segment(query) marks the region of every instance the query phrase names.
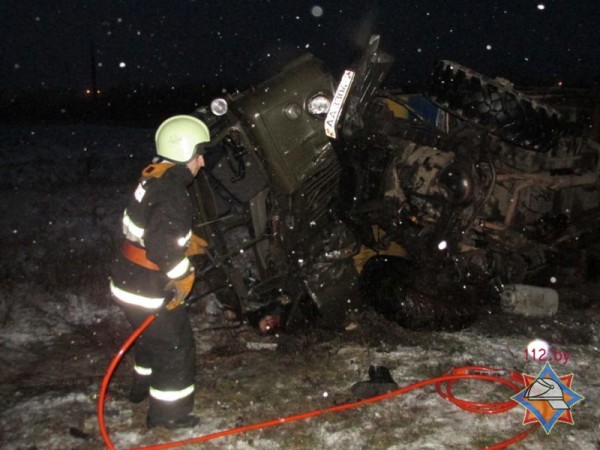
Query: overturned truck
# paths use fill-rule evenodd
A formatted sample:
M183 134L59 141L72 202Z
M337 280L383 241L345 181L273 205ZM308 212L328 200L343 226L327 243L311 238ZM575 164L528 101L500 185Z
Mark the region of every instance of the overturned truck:
M289 328L307 322L336 327L344 326L357 313L370 306L406 327L457 330L471 323L482 306L495 302L510 283L549 283L549 273L585 276L584 269L595 256L599 210L598 183L600 144L564 125L558 112L518 92L505 80L487 78L454 62L441 61L434 67L425 93L407 96L399 90L381 87L394 59L379 48L379 36L373 36L364 52L339 81L329 73L324 62L307 53L253 89L216 99L193 113L208 124L212 138L206 169L190 188L198 209L195 231L208 238L210 263L203 269L198 295L214 293L221 303L243 317L254 318L273 312L282 318L280 326Z

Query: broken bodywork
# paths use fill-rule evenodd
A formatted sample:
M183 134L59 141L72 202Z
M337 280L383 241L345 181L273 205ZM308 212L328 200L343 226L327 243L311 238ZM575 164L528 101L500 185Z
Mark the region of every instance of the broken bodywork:
M211 269L224 275L207 290L218 291L225 304L238 305L238 313L251 317L254 312L278 311L287 326L306 319L337 327L344 324L367 304L410 328L458 329L470 323L483 303L496 300L508 283L547 283L551 274L565 274L583 266L595 242L599 207L598 184L600 146L593 140L564 126L558 112L519 93L505 80L491 80L451 61L441 61L434 69L425 93L408 97L399 90L381 88L393 58L379 48L379 38L375 35L360 58L337 83L319 59L307 54L283 69L279 74L252 89L213 102L195 112L210 126L214 146L207 158L207 169L191 190L198 201L199 218L195 228L210 240ZM414 108L415 99L428 108Z

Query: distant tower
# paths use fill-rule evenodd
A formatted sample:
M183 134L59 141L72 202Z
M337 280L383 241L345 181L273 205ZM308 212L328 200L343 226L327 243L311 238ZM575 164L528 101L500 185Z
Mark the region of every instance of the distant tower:
M96 70L95 51L95 44L93 38L90 38L90 54L91 72L92 94L92 98L94 103L98 102L97 101L97 95L98 91L97 86L97 74Z

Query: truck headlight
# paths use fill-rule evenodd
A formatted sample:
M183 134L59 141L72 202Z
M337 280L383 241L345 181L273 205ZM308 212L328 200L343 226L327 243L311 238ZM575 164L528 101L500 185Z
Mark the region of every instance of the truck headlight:
M328 112L330 108L331 104L331 97L323 93L318 93L310 98L307 103L307 110L311 116L318 118L323 118Z
M292 120L296 120L300 118L302 114L302 109L300 105L296 103L290 103L284 107L284 113L288 119Z
M213 100L212 101L210 105L211 112L216 116L221 116L227 113L228 109L228 105L226 100L222 98L217 98Z

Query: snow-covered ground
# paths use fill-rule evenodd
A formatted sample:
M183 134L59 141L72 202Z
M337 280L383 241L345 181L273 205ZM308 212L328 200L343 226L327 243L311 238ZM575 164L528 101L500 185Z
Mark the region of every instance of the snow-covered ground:
M101 125L22 126L2 126L0 194L1 285L0 292L0 448L5 449L104 449L96 418L97 393L106 367L130 331L120 311L111 302L107 286L109 259L115 250L122 208L141 168L153 156L153 130ZM600 449L600 339L599 332L600 304L597 286L579 286L561 290L560 314L548 320L529 320L497 314L482 317L474 326L457 334L410 332L370 312L359 318L353 331L338 332L311 329L299 335L261 336L249 327L207 330L208 325L220 324L220 318L197 306L192 312L198 346L196 412L202 419L197 430L172 432L145 429L145 404L133 406L126 401L131 364L127 354L115 373L106 402L106 419L112 441L120 449L186 439L234 427L279 418L355 400L349 387L366 378L369 365L385 365L400 387L442 374L454 366L483 365L537 375L543 364L525 359L524 348L533 338L542 337L570 356L567 364L552 364L557 375L574 374L573 389L586 399L573 407L574 426L558 422L548 436L540 428L512 448L531 449ZM431 386L400 396L339 413L330 412L301 421L197 444L197 448L257 449L465 449L491 445L524 431L522 406L500 415L477 415L462 410L439 397ZM466 381L455 387L456 394L474 400L504 400L514 394L503 387Z

